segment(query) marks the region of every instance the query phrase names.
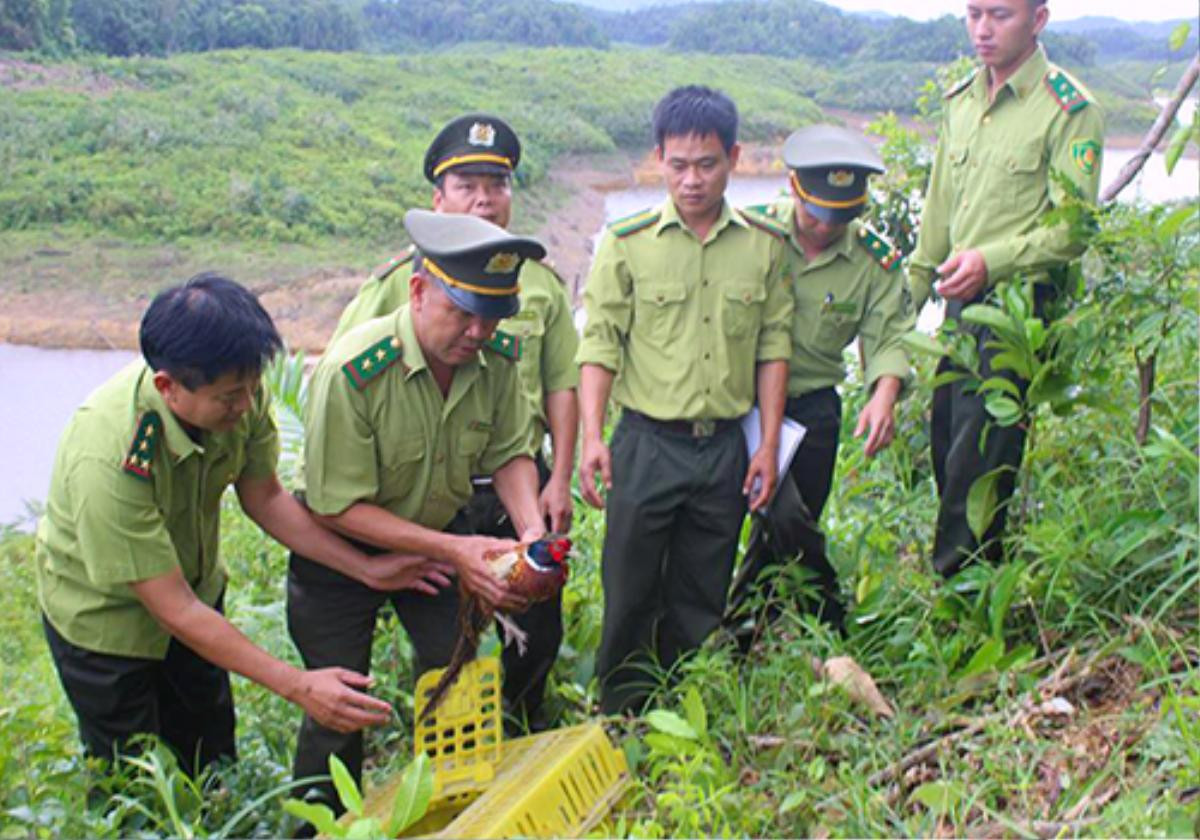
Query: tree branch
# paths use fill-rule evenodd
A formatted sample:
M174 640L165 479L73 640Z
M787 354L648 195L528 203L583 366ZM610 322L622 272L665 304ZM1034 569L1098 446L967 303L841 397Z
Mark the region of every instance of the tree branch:
M1173 121L1182 103L1200 76L1200 52L1193 59L1178 84L1170 100L1166 103L1135 154L1122 169L1115 180L1105 188L1100 197L1100 203L1105 204L1111 202L1136 176L1160 142Z

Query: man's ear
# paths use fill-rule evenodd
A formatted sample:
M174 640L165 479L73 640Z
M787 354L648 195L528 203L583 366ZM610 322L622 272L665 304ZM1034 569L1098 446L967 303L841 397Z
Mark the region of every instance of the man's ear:
M735 142L730 148L728 152L728 156L731 164L731 169L735 169L739 161L740 157L741 148L740 144Z
M436 212L442 212L442 206L444 202L444 194L441 188L438 187L434 187L431 199L431 207Z
M156 389L164 399L168 398L175 388L179 386L177 382L165 370L160 370L153 373L152 381Z

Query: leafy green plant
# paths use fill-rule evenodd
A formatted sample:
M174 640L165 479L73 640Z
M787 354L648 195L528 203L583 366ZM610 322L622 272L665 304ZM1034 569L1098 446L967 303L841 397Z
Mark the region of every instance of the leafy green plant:
M330 775L341 804L351 819L338 820L331 809L323 804L291 799L285 801L283 807L286 812L306 821L325 836L363 840L367 838L394 838L425 816L433 794L433 772L427 756L422 752L403 771L393 798L390 811L385 819L364 813L363 797L349 771L337 756L331 754L329 758Z

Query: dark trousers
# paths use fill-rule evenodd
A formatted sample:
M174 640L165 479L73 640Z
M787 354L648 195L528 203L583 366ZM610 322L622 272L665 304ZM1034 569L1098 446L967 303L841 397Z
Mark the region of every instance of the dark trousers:
M289 631L307 669L341 666L366 675L370 670L372 643L378 611L390 602L415 648L417 674L448 664L458 633L458 586L450 585L433 597L411 591L379 592L315 562L292 552L287 583L287 611ZM360 783L363 759L363 733L343 733L324 727L306 714L299 730L293 773L295 779L328 774L328 756L335 753L342 761ZM331 783L304 786L292 794L301 798L309 791L340 813L342 809ZM462 533L468 532L460 515L447 529ZM378 554L378 549L359 545L364 550Z
M931 452L939 503L932 558L933 567L945 577L952 577L968 561L979 558L996 564L1003 558L1002 536L1006 525L1009 502L1013 493L1024 450L1026 430L1023 424L1004 427L993 422L971 377L940 385L933 393L931 424ZM998 508L981 541L976 539L967 522L967 501L970 488L978 478L1000 467L1004 468L996 484ZM973 335L980 362L980 373L983 379L997 376L1012 381L1023 395L1029 383L1008 370L993 371L991 364L998 350L987 345L995 338L989 329L977 325L960 323L960 330ZM1054 301L1054 288L1046 283L1034 287L1034 313L1045 321L1045 309ZM962 302L951 301L947 310L947 318L957 319L963 308ZM958 369L944 356L937 369L938 374Z
M176 754L183 770L191 776L221 758L236 759L234 710L228 672L208 662L173 637L163 660L126 657L88 651L65 640L43 615L43 625L50 651L66 694L77 717L86 754L112 760L116 753L128 752L133 736L147 733L159 736Z
M829 387L788 399L786 411L787 416L805 426L807 431L782 482L792 482L794 489L781 485L765 517L755 517L746 556L734 587L730 612L732 624L740 623L751 600L765 603L764 625L776 619L783 611L778 592L781 566L794 561L807 571L816 589L815 597L804 594L795 601L798 612L813 614L839 631L843 629L845 609L840 595L836 571L828 560L825 538L819 527L819 520L830 493L840 439L842 404L836 389Z
M656 684L651 665L669 668L681 654L698 647L721 622L746 503L741 488L748 462L744 438L737 423L725 423L707 438L667 429L627 410L612 437L613 486L608 495L601 581L605 598L602 634L597 660L603 712L612 714L641 707Z
M544 725L541 715L547 679L557 657L563 636L562 599L561 591L555 597L532 606L524 613L511 616L517 625L528 634L528 643L523 656L514 644L504 648L501 655L504 675L502 691L508 715L534 728ZM464 511L471 530L477 534L512 539L518 539L511 520L491 485L485 484L478 487ZM544 487L551 473L539 454L537 461L540 487Z

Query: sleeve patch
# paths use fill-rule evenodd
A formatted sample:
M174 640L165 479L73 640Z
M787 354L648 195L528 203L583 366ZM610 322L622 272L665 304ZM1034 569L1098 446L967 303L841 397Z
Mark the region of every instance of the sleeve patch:
M899 250L894 247L890 242L866 226L859 228L857 238L859 243L876 261L884 270L890 272L894 271L899 267L902 256Z
M361 391L381 374L400 359L401 343L396 336L388 336L368 348L349 361L342 365L342 371L355 389Z
M377 280L382 280L401 267L412 262L415 255L415 246L410 246L405 251L383 264L374 269L371 274L371 277Z
M1102 153L1101 146L1093 139L1077 139L1072 142L1070 149L1072 159L1076 166L1086 175L1091 175L1096 172Z
M123 471L146 482L151 478L152 461L162 434L162 422L157 412L149 411L141 417L129 450L122 464Z
M1043 79L1052 96L1063 111L1069 114L1075 113L1088 105L1088 99L1070 79L1061 70L1050 70Z
M616 237L623 238L645 229L657 223L661 217L661 211L651 209L617 220L609 226Z
M522 347L521 338L501 330L496 330L492 337L484 346L512 361L519 361L522 354Z

